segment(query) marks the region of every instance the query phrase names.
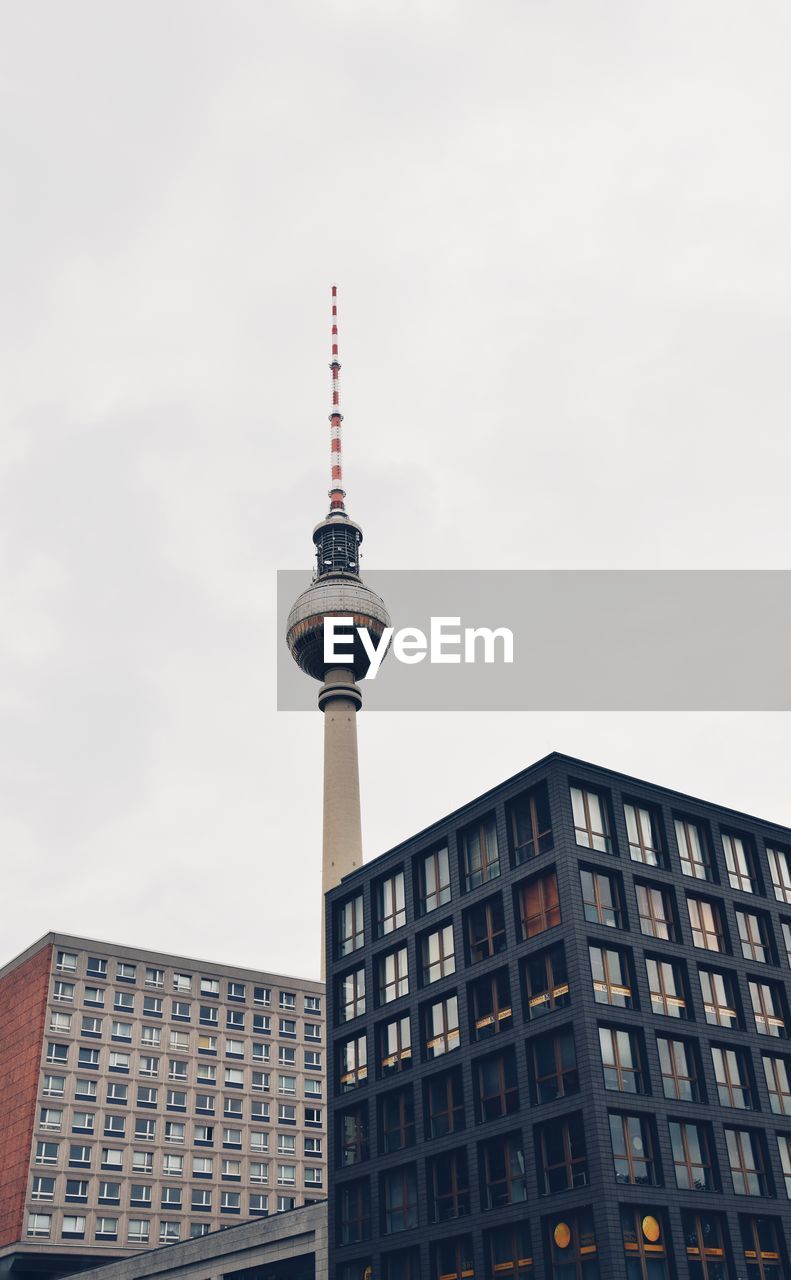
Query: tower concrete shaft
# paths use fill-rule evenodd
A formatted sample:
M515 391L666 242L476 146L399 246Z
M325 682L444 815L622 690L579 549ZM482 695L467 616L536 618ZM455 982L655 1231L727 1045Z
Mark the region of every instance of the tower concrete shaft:
M322 898L348 874L361 866L363 861L357 727L356 719L362 698L351 669L335 667L326 671L326 680L319 693L319 706L324 714L323 833L322 860ZM325 926L322 912L322 981L325 975Z

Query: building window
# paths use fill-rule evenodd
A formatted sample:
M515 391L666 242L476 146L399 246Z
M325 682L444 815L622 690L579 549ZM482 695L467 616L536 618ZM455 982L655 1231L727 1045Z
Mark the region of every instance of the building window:
M430 1060L459 1048L460 1042L460 1034L458 1016L458 1001L456 995L450 995L423 1007L423 1018L425 1057Z
M52 1201L54 1198L55 1179L50 1177L35 1176L32 1180L31 1191L31 1199L35 1201Z
M658 813L651 808L634 803L625 803L624 808L630 859L652 866L665 866L664 847L661 832L661 823Z
M773 963L773 950L771 941L769 924L765 916L737 909L735 913L743 957L756 963Z
M359 895L350 899L336 909L336 943L338 956L343 957L361 948L364 944L364 919L363 896Z
M513 1014L508 969L501 969L477 980L468 986L468 1002L470 1009L471 1033L472 1039L478 1041L489 1038L503 1031L509 1030L513 1023Z
M447 846L422 855L417 861L418 915L425 915L450 901L451 894L449 858Z
M392 1154L414 1145L416 1140L413 1095L411 1086L381 1095L378 1102L379 1135L382 1154Z
M27 1236L49 1238L51 1234L51 1229L52 1215L47 1213L29 1213L27 1220Z
M605 1088L610 1090L638 1094L646 1092L644 1066L644 1058L638 1032L631 1030L599 1026L599 1039Z
M127 1239L130 1244L148 1244L150 1235L150 1222L146 1220L129 1219L128 1226Z
M76 972L77 968L77 954L61 950L56 952L56 968L58 972Z
M547 784L542 782L518 797L510 804L508 810L510 825L514 866L518 866L550 850L553 846L553 838Z
M787 1198L791 1199L791 1137L779 1134L777 1136L778 1148L783 1177L783 1184Z
M688 1122L670 1121L669 1128L677 1187L683 1190L717 1190L715 1173L712 1162L712 1145L707 1125Z
M594 1001L622 1008L632 1008L634 1003L632 994L633 984L631 979L629 959L627 953L620 949L589 945L589 952L593 984Z
M657 1172L654 1153L655 1147L650 1120L645 1116L610 1113L609 1123L616 1183L627 1185L658 1185L660 1181Z
M787 963L791 968L791 921L785 920L781 920L781 926L782 934Z
M72 1003L74 999L75 984L73 983L60 980L56 980L53 985L53 1000L63 1002Z
M572 785L570 790L576 842L580 846L606 853L614 853L608 804L604 794L591 789Z
M636 882L635 887L641 933L645 935L667 941L676 941L675 916L671 890L663 886Z
M712 1046L711 1051L718 1091L720 1105L730 1107L750 1110L754 1108L748 1057L744 1050Z
M54 1165L58 1163L59 1149L59 1144L55 1142L38 1142L36 1148L35 1163L39 1165Z
M408 1249L382 1255L382 1269L383 1280L420 1280L419 1250L415 1249ZM362 1272L358 1280L366 1280Z
M88 957L86 971L88 976L101 979L106 981L108 967L107 960L99 957Z
M431 1265L430 1280L475 1280L475 1273L472 1237L467 1235L443 1240L432 1244L430 1248Z
M115 1217L107 1217L101 1216L96 1218L94 1236L96 1240L106 1240L115 1241L118 1237L118 1219Z
M361 967L337 979L337 990L336 1001L338 1013L338 1022L342 1024L366 1013L365 984L365 968Z
M690 1280L728 1280L728 1274L726 1260L730 1253L726 1243L726 1236L722 1216L715 1213L695 1213L685 1210L682 1214L682 1220L686 1254Z
M502 897L498 894L470 908L464 913L465 931L467 942L468 963L472 965L490 958L505 951L507 945Z
M587 868L580 868L580 877L585 920L591 923L616 928L623 928L621 901L618 882L615 876Z
M675 820L675 830L683 874L693 878L710 881L714 881L714 875L708 838L702 826L694 821L678 816Z
M699 974L705 1014L707 1023L736 1029L740 1023L735 982L733 974L701 968Z
M426 1139L440 1138L464 1130L466 1126L464 1109L463 1088L461 1069L455 1068L449 1071L433 1075L424 1083L424 1115Z
M760 1034L783 1038L786 1036L786 1020L784 1014L782 993L779 984L749 980L748 983L756 1030Z
M519 1109L519 1099L515 1056L513 1048L509 1048L501 1054L491 1055L476 1061L473 1070L475 1086L477 1119L479 1123L486 1123L514 1113Z
M381 1025L378 1029L378 1054L380 1078L409 1069L412 1064L411 1030L410 1017L407 1015Z
M683 975L683 971L679 962L659 960L646 957L646 965L652 1009L655 1014L684 1019L688 1017L685 981Z
M724 1129L734 1193L738 1195L753 1196L764 1196L769 1194L766 1171L767 1164L761 1136L748 1130L726 1128Z
M788 1059L763 1054L762 1058L765 1077L770 1100L771 1109L774 1114L791 1116L791 1070Z
M522 939L526 940L559 925L561 921L561 916L556 873L553 869L533 877L516 888Z
M700 1074L695 1046L685 1040L657 1037L657 1042L664 1097L675 1100L699 1102L703 1101L700 1085Z
M731 888L753 894L759 892L754 853L750 842L741 837L723 833L722 838L729 881Z
M495 1228L484 1233L484 1249L486 1261L485 1280L531 1280L534 1275L533 1266L534 1262L530 1229L526 1223L514 1223Z
M82 1215L65 1215L62 1221L61 1237L65 1239L84 1239L85 1234L86 1218Z
M773 887L776 899L781 902L791 903L791 854L789 850L776 847L772 848L767 846L766 850L769 862Z
M427 1176L429 1200L429 1220L433 1223L444 1223L470 1214L470 1193L468 1167L466 1150L462 1149L440 1154L430 1159L427 1165Z
M692 931L693 946L717 952L726 951L721 909L719 904L704 899L688 896L687 901L690 923Z
M782 1251L781 1238L775 1220L770 1217L739 1217L742 1242L743 1255L746 1271L746 1280L785 1280L783 1274L785 1255Z
M537 1104L548 1102L579 1092L579 1086L575 1040L572 1028L568 1027L536 1038L527 1043L531 1067L533 1101Z
M559 1008L566 1007L570 1002L570 994L563 943L527 958L522 967L525 983L526 1005L526 1016L531 1019Z
M512 1133L493 1138L480 1145L479 1156L484 1209L496 1209L523 1202L527 1199L525 1165L521 1135Z
M377 994L378 1004L382 1006L408 994L409 988L408 963L408 953L406 946L376 958Z
M418 1223L417 1182L415 1165L410 1165L387 1172L382 1178L383 1228L385 1234L393 1234L416 1228Z
M430 985L434 982L455 973L455 950L453 924L449 923L429 933L422 935L419 941L419 949L421 964L421 981L424 986Z
M547 1123L538 1127L538 1134L540 1161L540 1180L541 1194L550 1195L588 1185L588 1166L583 1122L580 1114L574 1114Z
M462 880L464 892L468 892L500 876L500 861L495 818L494 814L490 814L460 832L459 838L462 861Z
M621 1206L621 1224L624 1253L629 1280L668 1280L667 1255L665 1244L666 1232L662 1210L630 1206Z
M365 1034L342 1042L338 1050L338 1079L340 1092L347 1092L361 1086L367 1079L367 1043Z
M376 936L383 937L404 925L406 921L404 871L399 870L380 880L375 884Z

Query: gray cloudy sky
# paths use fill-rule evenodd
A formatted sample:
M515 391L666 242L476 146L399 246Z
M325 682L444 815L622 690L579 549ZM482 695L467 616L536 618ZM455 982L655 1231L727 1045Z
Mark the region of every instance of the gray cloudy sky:
M311 567L310 530L326 508L328 284L340 283L348 503L366 531L367 564L378 567L789 567L789 401L791 10L783 3L520 0L327 0L277 4L263 0L6 0L0 7L1 176L0 737L3 961L50 927L312 976L318 972L322 717L274 711L275 569ZM789 715L379 715L359 717L366 849L370 857L555 747L791 824Z

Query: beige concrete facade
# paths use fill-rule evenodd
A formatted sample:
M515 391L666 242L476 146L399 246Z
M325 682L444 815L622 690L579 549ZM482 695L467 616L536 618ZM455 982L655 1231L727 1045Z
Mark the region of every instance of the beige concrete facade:
M46 947L52 953L21 1239L0 1252L0 1270L3 1254L26 1252L116 1257L323 1199L326 1193L326 1063L324 991L321 983L52 933L0 970L0 978Z

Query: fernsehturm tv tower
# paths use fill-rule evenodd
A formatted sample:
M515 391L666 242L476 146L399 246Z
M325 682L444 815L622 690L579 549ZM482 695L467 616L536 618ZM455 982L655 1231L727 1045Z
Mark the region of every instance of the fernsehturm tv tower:
M362 529L346 514L342 467L342 415L340 408L337 308L337 289L333 285L331 344L332 405L330 415L331 469L330 508L326 517L313 529L317 565L311 585L298 597L288 617L287 642L293 658L305 673L322 682L317 702L324 715L324 769L322 895L363 862L356 715L363 702L358 682L368 671L369 661L355 628L363 626L377 643L390 620L383 600L363 583L359 569ZM324 617L351 617L349 663L328 665L324 657ZM322 974L324 970L324 948L322 944Z

